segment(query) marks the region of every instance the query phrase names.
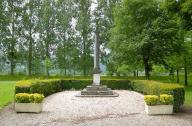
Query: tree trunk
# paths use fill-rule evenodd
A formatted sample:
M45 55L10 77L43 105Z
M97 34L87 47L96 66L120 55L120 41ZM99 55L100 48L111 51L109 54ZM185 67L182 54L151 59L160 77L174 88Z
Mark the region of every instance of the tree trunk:
M30 36L29 45L28 58L28 76L31 76L32 75L32 71L31 73L32 69L32 40L31 36L32 38L31 33L30 31Z
M46 46L45 44L46 48L46 60L48 60L50 59L49 52L49 33L47 33ZM46 72L46 76L49 77L49 66L48 65L50 64L46 64L45 66ZM49 30L46 31L49 32ZM47 62L49 61L45 61Z
M14 75L14 63L12 62L14 62L12 58L10 62L11 70L11 71L10 75Z
M15 13L14 10L14 0L11 1L12 16L12 29L11 40L12 38L11 45L11 50L9 54L10 56L10 74L13 75L14 75L14 69L15 65L14 61L15 55L15 48L14 50L15 46L15 25L14 20L15 22L14 13Z
M138 70L136 70L136 76L138 79L139 74Z
M185 82L185 86L188 86L188 76L187 73L188 75L187 65L186 56L184 56L184 74Z
M14 50L15 45L14 34L15 33L12 33L12 37L11 48L11 52L7 55L10 55L10 69L11 73L9 74L14 75L15 61L14 62L15 56L15 48ZM14 30L12 31L14 32Z
M29 42L28 49L29 47L28 54L28 76L31 76L32 74L32 48L33 44L32 31L32 26L30 26L29 33L29 39L30 37ZM32 25L32 24L31 23L31 25Z
M172 82L174 81L174 69L171 67L169 75L170 75Z
M149 58L145 58L144 56L143 60L145 69L145 77L148 81L150 78L150 72L149 74L150 70L149 63Z
M177 83L181 82L180 81L179 76L179 69L176 70L177 74Z
M86 39L85 38L87 37L83 36L83 75L86 76L86 70L87 72L86 66L87 68L86 63L86 40L85 42Z
M76 74L75 69L73 69L73 74L75 77Z

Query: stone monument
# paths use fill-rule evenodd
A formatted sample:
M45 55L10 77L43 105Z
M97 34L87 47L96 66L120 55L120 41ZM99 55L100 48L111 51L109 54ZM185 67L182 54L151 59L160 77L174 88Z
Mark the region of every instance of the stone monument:
M106 85L101 85L100 80L100 76L101 72L99 64L99 46L100 48L99 39L99 34L97 29L96 28L95 34L95 38L94 55L94 62L93 77L93 81L92 85L87 86L87 87L80 92L77 96L82 97L115 97L120 96L115 92L113 92L109 87L108 89Z

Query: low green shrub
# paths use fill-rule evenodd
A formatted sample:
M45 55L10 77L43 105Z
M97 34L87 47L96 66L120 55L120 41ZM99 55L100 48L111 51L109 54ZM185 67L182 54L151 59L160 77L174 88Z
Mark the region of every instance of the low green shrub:
M158 105L156 104L168 105L173 104L173 96L172 95L164 94L159 95L161 96L153 95L146 95L144 96L144 100L147 105Z
M24 93L19 93L15 95L15 102L18 103L41 103L43 101L44 97L44 95L36 93L32 94Z
M160 102L161 104L170 105L168 104L173 104L173 100L174 100L172 95L165 94L161 94L160 97Z
M159 101L159 97L156 95L145 95L144 98L145 103L148 105L157 105L158 101Z
M70 90L71 89L80 90L86 87L86 86L91 84L92 82L92 80L88 79L83 80L79 79L75 80L61 80L61 84L62 90Z
M16 94L15 97L15 102L20 103L30 103L29 94L25 93L18 93L20 94Z
M123 80L116 79L112 79L110 80L103 80L100 82L104 85L108 85L106 86L110 88L113 90L133 90L133 85L131 84L133 84L130 80L126 80L122 79Z

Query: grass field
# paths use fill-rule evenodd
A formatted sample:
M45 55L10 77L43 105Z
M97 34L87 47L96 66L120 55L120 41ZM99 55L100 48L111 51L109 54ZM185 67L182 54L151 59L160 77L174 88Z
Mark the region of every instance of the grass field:
M15 81L0 81L0 109L13 101L14 93L14 85Z
M188 106L192 106L192 86L188 86L190 87L186 87L185 90L185 104L183 105Z
M14 89L14 83L19 80L28 79L32 79L24 76L15 75L17 76L0 76L0 108L4 107L5 106L11 102L13 101ZM188 106L192 106L192 78L190 75L189 77L189 86L185 87L185 105ZM152 80L160 81L166 83L175 83L176 81L176 77L175 80L171 80L171 78L167 76L159 77L161 76L152 76L151 79ZM129 80L138 79L146 79L143 77L136 78L132 77L103 77L100 79L131 79ZM78 77L50 77L53 78L72 78L70 79L78 78L76 79L82 78L91 79L92 77L90 76L86 77L82 77L80 76ZM180 84L183 85L184 85L184 80L182 75L180 78ZM33 77L31 78L35 78L37 77ZM40 78L43 79L44 77Z

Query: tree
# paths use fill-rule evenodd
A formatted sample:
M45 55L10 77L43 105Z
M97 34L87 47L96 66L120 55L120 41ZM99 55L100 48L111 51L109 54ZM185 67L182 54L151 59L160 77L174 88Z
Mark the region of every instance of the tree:
M26 41L27 55L27 75L30 76L32 75L33 61L34 50L36 39L35 39L36 37L38 25L37 26L39 19L38 15L39 11L40 1L38 0L29 0L31 1L26 1L23 7L22 12L22 31L21 31L23 36Z
M82 45L80 47L81 53L82 53L80 61L83 71L83 74L84 76L88 74L88 70L93 68L92 67L91 65L90 67L90 61L91 63L92 59L90 55L92 51L91 52L91 47L93 44L92 45L91 34L91 30L92 30L90 26L91 22L90 15L90 11L91 1L89 0L80 0L79 3L79 15L77 25L78 32L79 32L81 37L81 41Z
M165 61L162 60L167 56L170 55L174 52L180 47L181 43L177 40L178 30L177 18L168 14L168 13L160 8L158 2L154 0L124 0L116 9L116 13L114 14L115 24L114 28L112 30L111 38L110 43L112 51L118 54L126 54L130 52L135 55L130 55L131 57L127 58L135 57L141 61L142 60L145 69L145 73L146 79L149 79L150 74L149 74L152 69L152 64L161 64Z
M45 71L47 78L49 75L49 73L50 65L47 65L47 61L51 62L51 59L50 52L54 50L53 49L56 43L55 41L56 37L54 29L55 29L56 17L56 4L54 0L43 0L42 2L41 11L40 9L40 14L42 18L41 18L39 23L40 29L40 34L41 44L43 52L43 55L42 55L44 62Z
M180 33L180 39L184 44L185 40L186 36L185 36L187 31L190 31L192 28L192 19L190 18L192 15L192 8L191 10L192 5L192 1L190 0L170 0L165 2L164 1L164 5L166 9L167 9L169 13L178 15L179 19L180 27L179 29ZM184 74L185 78L185 85L188 85L188 77L187 73L188 75L187 56L188 52L187 48L185 48L184 51L183 55L183 59L185 75ZM187 47L185 42L184 47L186 47Z
M78 71L79 61L78 63L79 59L80 50L79 50L81 43L79 34L77 34L77 24L78 14L76 13L77 11L79 2L77 3L76 4L76 0L72 0L70 1L66 0L66 1L61 0L56 3L57 10L56 19L56 27L57 39L56 58L58 66L60 70L60 74L68 75L68 74L72 75L72 71L73 69L73 74L76 74L76 71Z
M6 52L6 58L10 61L7 63L10 63L10 74L12 75L14 74L14 70L16 65L17 55L18 49L16 47L19 37L19 33L21 25L20 26L20 21L19 19L21 15L20 16L21 8L21 1L15 0L11 0L7 1L3 1L2 3L4 6L3 5L1 9L2 13L2 16L1 23L3 23L3 26L1 27L3 31L2 30L3 36L2 34L3 40L2 40L4 48Z
M183 58L181 54L174 54L170 56L165 59L166 65L167 65L169 70L170 70L170 74L174 74L174 71L176 71L177 75L177 83L181 82L180 81L179 76L179 72L182 67L183 69Z
M3 3L5 2L1 0L0 3L0 63L1 65L0 66L4 66L2 64L4 63L6 59L5 56L5 50L4 52L5 49L3 40L4 42L5 39L5 34L6 36L5 31L5 20L4 9L5 7ZM0 67L0 71L4 70L3 69L3 67Z

